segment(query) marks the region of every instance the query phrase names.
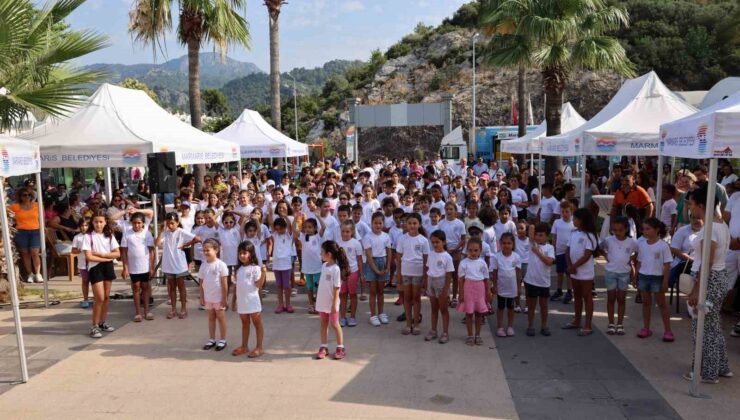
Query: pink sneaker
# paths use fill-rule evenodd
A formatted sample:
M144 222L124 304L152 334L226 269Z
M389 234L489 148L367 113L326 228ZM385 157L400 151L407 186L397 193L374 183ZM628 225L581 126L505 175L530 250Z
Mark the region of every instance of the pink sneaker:
M328 349L325 347L320 347L320 348L316 355L316 359L321 360L321 359L325 359L328 353Z
M504 328L498 328L496 335L499 337L505 337L507 336L506 332Z
M292 305L288 305L286 309L286 312L289 313L294 313L294 307L293 309Z
M647 328L641 328L637 335L640 338L647 338L651 336L653 334L651 330Z
M508 327L506 331L506 336L511 337L515 336L515 332L513 328L514 327Z
M339 360L343 359L346 355L344 348L342 348L338 347L333 357L335 360Z
M275 310L274 312L277 314L283 313L285 309L283 305L278 305Z
M674 342L675 338L672 332L668 331L669 332L665 332L662 338L662 341L667 342Z

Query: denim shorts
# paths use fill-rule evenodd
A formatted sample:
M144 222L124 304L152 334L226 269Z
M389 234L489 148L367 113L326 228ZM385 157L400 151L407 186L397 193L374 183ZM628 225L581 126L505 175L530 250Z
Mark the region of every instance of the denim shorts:
M604 279L606 288L608 291L613 290L626 291L630 280L630 273L618 273L607 271L605 271Z
M16 245L19 251L25 251L31 249L40 249L40 230L18 230L15 237Z
M559 273L566 273L567 271L567 262L565 253L560 255L556 255L555 260L556 268L556 272Z
M654 275L638 274L638 288L640 291L644 291L652 293L656 293L661 292L663 280L663 275Z
M318 286L321 274L322 273L311 274L305 273L307 274L304 274L306 282L306 286L308 290L318 290Z
M364 263L364 275L366 281L389 281L389 273L381 276L375 273L371 268L369 263ZM373 257L375 264L378 269L383 270L386 268L386 257Z
M528 263L523 263L525 262L521 263L521 270L520 268L521 274L521 275L522 280L525 276L527 272Z

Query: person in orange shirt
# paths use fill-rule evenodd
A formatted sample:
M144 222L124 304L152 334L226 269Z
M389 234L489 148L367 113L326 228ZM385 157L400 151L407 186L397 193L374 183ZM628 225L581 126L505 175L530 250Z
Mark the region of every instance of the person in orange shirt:
M34 201L34 194L30 188L20 188L16 194L16 203L7 208L15 214L17 233L15 239L17 248L20 254L23 266L28 275L27 280L28 283L41 283L44 281L41 274L40 245L40 240L39 209L38 202Z
M612 205L611 217L615 217L621 214L621 210L626 204L630 204L639 210L643 219L654 216L655 207L646 190L636 184L633 173L622 176L620 189L615 193Z

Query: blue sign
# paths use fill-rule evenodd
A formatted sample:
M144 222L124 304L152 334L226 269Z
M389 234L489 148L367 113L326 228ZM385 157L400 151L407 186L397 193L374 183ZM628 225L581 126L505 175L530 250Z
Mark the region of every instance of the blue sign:
M475 135L475 158L482 157L486 160L494 159L495 147L495 142L498 141L518 138L518 126L494 126L490 127L477 127ZM526 126L527 131L534 129L538 126Z

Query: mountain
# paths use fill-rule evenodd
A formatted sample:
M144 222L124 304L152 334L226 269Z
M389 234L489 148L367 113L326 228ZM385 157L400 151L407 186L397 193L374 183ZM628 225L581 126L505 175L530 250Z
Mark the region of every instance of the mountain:
M311 69L297 68L288 73L281 73L281 95L285 98L291 98L293 94L293 80L290 75L295 77L299 96L306 95L312 95L320 93L324 85L330 78L344 74L348 71L361 67L366 63L359 60L332 60L319 67ZM253 109L260 105L268 104L270 95L269 75L262 73L255 73L232 80L225 84L222 89L227 98L233 113L238 113L245 108Z

